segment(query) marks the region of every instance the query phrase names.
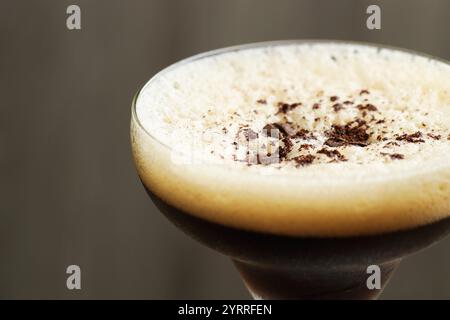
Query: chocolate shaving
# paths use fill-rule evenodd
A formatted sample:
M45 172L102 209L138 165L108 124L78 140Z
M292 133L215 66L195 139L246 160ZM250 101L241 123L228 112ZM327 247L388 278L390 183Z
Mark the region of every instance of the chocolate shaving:
M397 142L391 141L389 142L384 145L384 148L387 148L391 146L399 146L399 144Z
M361 90L359 94L361 95L366 94L370 94L370 92L368 90L364 89L362 90Z
M313 148L313 145L309 144L304 144L300 145L300 146L298 150L299 151L305 150L309 150L309 149Z
M316 138L313 133L309 131L306 129L300 129L295 135L295 137L306 140L315 139L317 139Z
M331 147L338 147L346 145L355 145L364 147L368 145L369 134L365 131L368 129L366 121L359 119L350 122L343 126L337 125L333 125L331 130L327 131L326 134L328 137L324 144Z
M287 137L285 137L281 140L284 146L279 147L278 153L281 160L286 159L288 154L292 150L293 144L289 138Z
M264 99L260 99L256 101L258 102L256 103L261 104L265 104L263 105L267 104L267 101Z
M428 133L427 136L435 140L439 140L441 139L441 135L437 135L430 133Z
M300 102L294 103L288 104L290 103L279 102L278 105L278 110L276 114L284 113L285 114L290 111L303 104Z
M320 104L316 103L314 105L313 103L312 109L315 110L319 109L320 108Z
M293 160L297 163L297 167L302 166L304 166L312 164L315 158L313 155L299 155L301 156L294 157Z
M399 160L404 159L404 155L402 154L396 153L392 154L384 153L380 153L384 156L388 156L392 159L395 160Z
M331 96L330 99L331 102L334 102L340 98L336 96Z
M337 150L331 150L324 148L320 149L322 150L317 151L318 154L323 154L329 157L330 158L336 159L342 161L347 161L347 159Z
M415 132L417 133L409 134L405 134L401 135L396 138L397 141L404 141L412 143L421 143L426 142L422 139L422 133L419 131Z
M345 140L341 139L334 138L330 138L326 140L324 144L330 147L338 147L347 145L347 142Z
M344 109L343 105L339 103L337 103L333 105L332 108L333 108L335 112L337 112L343 109Z
M377 111L378 109L374 105L370 104L362 105L360 104L356 106L357 109L361 111L365 110L370 111Z

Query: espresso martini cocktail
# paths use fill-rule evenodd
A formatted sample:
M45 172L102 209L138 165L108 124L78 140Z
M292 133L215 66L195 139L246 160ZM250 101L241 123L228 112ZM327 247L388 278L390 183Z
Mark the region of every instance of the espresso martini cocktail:
M310 41L284 41L241 46L210 52L176 63L153 77L136 96L133 104L131 128L132 149L139 176L148 193L160 210L183 231L208 246L231 257L254 298L308 299L329 298L376 298L381 290L367 287L367 266L379 266L382 288L402 258L434 243L450 231L450 66L446 62L403 50L353 43Z

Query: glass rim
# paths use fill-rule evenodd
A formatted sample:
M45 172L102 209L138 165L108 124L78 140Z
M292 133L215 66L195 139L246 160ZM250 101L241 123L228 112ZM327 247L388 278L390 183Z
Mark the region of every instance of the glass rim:
M173 63L162 69L152 76L136 93L133 98L131 108L132 120L149 138L172 151L172 147L161 141L145 128L139 119L136 109L137 102L142 91L147 87L151 85L154 81L167 72L183 65L206 58L207 58L227 53L251 49L289 45L326 44L351 45L374 48L377 49L385 49L393 51L406 53L412 55L443 63L450 66L450 60L411 49L404 48L391 45L381 44L370 42L346 40L316 39L293 39L289 40L283 40L267 41L248 43L224 47L203 52L184 58Z

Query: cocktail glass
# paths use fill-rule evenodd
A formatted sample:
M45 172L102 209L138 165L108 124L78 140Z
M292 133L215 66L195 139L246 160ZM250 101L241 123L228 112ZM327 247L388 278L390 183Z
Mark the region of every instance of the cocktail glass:
M154 203L168 219L187 234L207 246L231 258L253 298L258 299L372 299L377 298L402 259L407 256L432 245L447 235L450 230L450 218L445 218L433 223L399 231L369 235L342 237L289 236L242 229L238 227L222 224L207 218L202 214L185 209L174 201L178 192L182 194L185 190L173 182L180 178L180 184L186 188L189 184L184 176L185 170L196 170L170 163L172 148L157 140L141 123L136 112L136 101L139 97L139 92L134 99L132 107L131 132L131 142L137 170L146 191ZM189 62L223 53L248 48L293 43L317 42L316 41L282 41L247 45L212 51L182 61L160 72L153 79L170 69ZM215 212L211 212L205 216L213 216ZM151 79L146 85L152 85Z

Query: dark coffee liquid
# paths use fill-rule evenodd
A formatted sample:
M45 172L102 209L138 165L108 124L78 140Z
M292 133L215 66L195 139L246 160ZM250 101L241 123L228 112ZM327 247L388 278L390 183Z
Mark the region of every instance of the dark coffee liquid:
M384 286L402 257L429 246L441 239L450 232L450 218L431 224L413 229L379 235L341 238L322 238L281 236L237 229L210 222L190 215L166 203L146 189L156 206L177 226L186 233L203 244L228 256L232 259L252 294L265 299L360 299L375 298L381 290L369 290L366 284L367 278L371 275L366 272L368 265L379 265L381 272L381 281Z

